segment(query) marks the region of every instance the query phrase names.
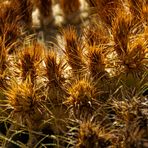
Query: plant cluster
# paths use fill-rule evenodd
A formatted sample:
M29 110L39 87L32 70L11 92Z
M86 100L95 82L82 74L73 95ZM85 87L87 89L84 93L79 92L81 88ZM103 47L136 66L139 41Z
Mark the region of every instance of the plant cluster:
M59 5L63 12L64 22L64 26L60 27L58 34L61 38L60 42L53 43L52 46L48 46L45 41L40 41L36 35L37 31L33 28L32 13L37 7L40 13L41 29L50 29L50 24L54 25L53 0L10 0L8 1L0 2L0 147L7 148L19 147L30 148L44 148L48 147L69 148L148 148L148 46L148 4L147 0L87 0L88 19L84 20L81 17L81 2L78 0L60 0Z

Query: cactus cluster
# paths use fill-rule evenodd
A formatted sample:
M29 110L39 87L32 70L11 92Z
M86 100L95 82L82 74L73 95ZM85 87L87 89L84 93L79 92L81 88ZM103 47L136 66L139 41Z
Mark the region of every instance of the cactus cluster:
M44 148L48 147L61 148L148 148L148 4L147 0L69 0L61 0L57 1L49 0L5 0L0 3L0 147L5 148ZM33 14L38 9L40 24L39 28L34 25ZM56 24L57 15L62 15L64 21ZM55 15L54 9L58 7L62 11Z

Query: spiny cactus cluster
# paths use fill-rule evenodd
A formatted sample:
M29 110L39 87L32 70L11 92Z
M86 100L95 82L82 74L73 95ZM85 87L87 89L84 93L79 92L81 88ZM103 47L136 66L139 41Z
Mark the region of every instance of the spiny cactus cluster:
M10 0L0 2L0 147L5 148L15 148L19 147L32 148L49 148L47 147L64 148L148 148L148 45L148 4L147 0L88 0L84 1L74 0L61 0L57 1L47 0ZM60 7L64 21L58 25L55 23L56 17L54 10L56 4ZM39 11L40 29L35 28L33 22L33 14L36 9ZM48 38L42 40L38 37L41 32L45 35L55 38L56 42L48 43ZM56 37L49 33L48 30L52 30L56 32ZM82 15L83 11L87 11L87 17ZM85 7L80 8L85 2Z

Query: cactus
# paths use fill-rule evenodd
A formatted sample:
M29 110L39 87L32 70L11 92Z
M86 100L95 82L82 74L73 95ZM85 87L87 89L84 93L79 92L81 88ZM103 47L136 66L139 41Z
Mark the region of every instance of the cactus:
M148 82L148 41L147 10L147 0L87 0L88 5L83 1L76 0L74 1L60 0L55 2L51 0L43 1L45 0L10 0L8 1L0 1L0 147L26 147L31 148L35 147L86 148L95 147L93 148L116 147L122 148L141 147L148 147ZM39 16L38 21L41 21L39 29L34 24L37 11L39 9ZM58 14L55 8L60 8ZM59 21L63 17L65 22ZM42 34L46 36L42 41ZM55 23L51 22L55 19ZM88 11L91 10L91 15Z

